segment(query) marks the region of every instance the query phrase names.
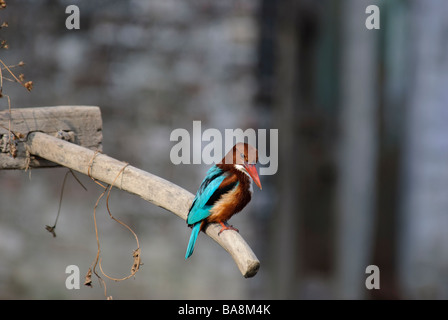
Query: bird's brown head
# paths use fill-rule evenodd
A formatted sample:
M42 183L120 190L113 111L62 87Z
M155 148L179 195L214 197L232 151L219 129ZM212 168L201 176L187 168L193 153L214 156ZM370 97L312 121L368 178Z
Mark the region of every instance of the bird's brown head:
M220 162L222 164L228 164L233 165L236 169L248 174L259 188L262 189L259 177L255 166L258 161L258 153L257 149L250 145L246 143L237 143L226 155Z

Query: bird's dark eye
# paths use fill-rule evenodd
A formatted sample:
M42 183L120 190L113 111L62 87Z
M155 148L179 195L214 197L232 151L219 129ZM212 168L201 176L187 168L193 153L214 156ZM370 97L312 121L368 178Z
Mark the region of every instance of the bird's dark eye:
M241 158L244 159L244 154L242 153L240 153Z

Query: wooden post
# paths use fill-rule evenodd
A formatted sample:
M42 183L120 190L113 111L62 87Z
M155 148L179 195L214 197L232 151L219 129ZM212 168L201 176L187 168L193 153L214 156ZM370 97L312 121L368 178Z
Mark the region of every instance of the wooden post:
M47 133L37 132L42 130L30 130L24 142L24 148L32 155L37 156L79 172L111 185L115 181L114 186L120 189L139 196L143 199L167 210L186 220L189 208L194 197L191 193L168 181L88 148L58 138ZM218 235L221 227L216 224L211 224L204 230L207 234L225 249L235 261L244 278L253 277L258 271L260 264L256 256L238 232L230 230ZM77 135L75 133L75 142L87 140L76 140ZM75 130L71 125L70 128L64 130ZM83 124L90 123L86 120ZM79 121L80 126L84 125ZM35 161L40 161L37 157ZM0 122L4 127L4 123Z
M15 109L0 111L0 169L24 169L28 167L36 168L56 166L58 164L27 155L25 140L31 132L40 132L72 142L89 149L102 151L102 147L101 143L102 139L102 122L100 108L95 106L60 106L56 107L23 108ZM12 141L17 149L17 153L15 157L10 156L10 136ZM12 135L9 134L9 126L11 123L11 129Z

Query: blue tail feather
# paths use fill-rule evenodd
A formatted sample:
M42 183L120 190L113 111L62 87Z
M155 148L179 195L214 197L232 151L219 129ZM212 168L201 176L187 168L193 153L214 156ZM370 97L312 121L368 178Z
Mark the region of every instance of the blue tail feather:
M185 259L188 259L193 253L195 244L200 230L201 224L201 222L200 222L198 223L197 223L193 226L190 238L187 249L185 257Z

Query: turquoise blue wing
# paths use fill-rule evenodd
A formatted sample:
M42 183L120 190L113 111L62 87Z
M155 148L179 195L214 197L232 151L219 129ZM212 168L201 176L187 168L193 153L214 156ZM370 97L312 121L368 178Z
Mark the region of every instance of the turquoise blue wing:
M211 205L207 205L207 203L226 177L226 176L222 170L215 165L208 170L207 174L202 183L195 197L189 212L187 219L187 224L192 225L201 221L209 216L210 214Z

